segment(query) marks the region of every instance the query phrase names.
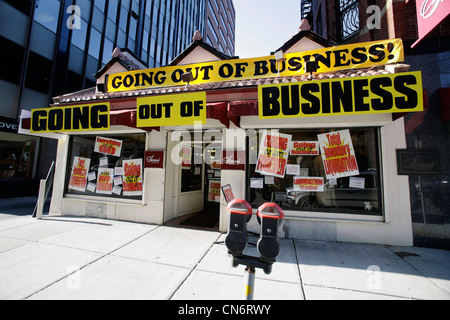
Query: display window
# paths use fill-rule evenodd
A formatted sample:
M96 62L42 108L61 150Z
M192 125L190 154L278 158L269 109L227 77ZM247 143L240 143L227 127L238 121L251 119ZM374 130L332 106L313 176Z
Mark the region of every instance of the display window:
M8 180L9 179L32 179L34 174L34 169L36 158L36 153L39 143L39 138L37 138L26 136L22 136L15 134L2 132L0 135L0 179Z
M296 129L260 130L256 139L249 139L248 152L247 185L247 200L255 209L267 201L276 202L284 210L296 211L323 212L381 216L383 212L381 185L380 151L379 128L334 128L332 129Z
M142 200L144 180L144 160L146 134L128 134L126 135L113 135L97 136L93 135L79 136L72 136L69 155L69 165L67 169L66 190L66 195L82 195L113 198Z

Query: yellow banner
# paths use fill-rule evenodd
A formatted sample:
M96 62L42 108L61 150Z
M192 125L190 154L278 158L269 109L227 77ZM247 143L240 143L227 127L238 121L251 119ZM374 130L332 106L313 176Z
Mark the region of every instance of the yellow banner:
M343 78L314 81L259 86L258 92L259 108L259 119L265 119L328 116L356 114L365 114L411 112L423 111L423 93L421 71L404 73L380 75L365 77Z
M165 67L112 74L108 74L107 85L108 92L115 92L144 89L156 87L163 87L178 86L186 84L182 79L182 74L191 71L194 79L190 84L199 84L211 82L216 82L263 78L271 77L300 75L305 73L305 61L318 61L318 73L328 72L347 69L364 68L404 61L404 53L402 39L388 40L352 44L296 53L286 54L283 62L277 62L273 56L245 59L238 59L209 62L181 66Z
M202 124L206 124L206 92L194 92L196 93L179 94L137 98L137 128L146 127L174 126L187 125L194 125L194 122L201 122Z
M56 108L32 109L31 125L30 129L31 133L56 132L94 131L97 130L109 130L110 124L110 103L108 102L89 105L81 105Z

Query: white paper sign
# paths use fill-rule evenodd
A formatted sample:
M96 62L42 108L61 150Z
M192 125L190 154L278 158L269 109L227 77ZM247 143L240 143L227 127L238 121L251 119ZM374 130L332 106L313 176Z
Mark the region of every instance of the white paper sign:
M108 158L106 157L102 157L104 158L100 158L100 162L99 166L102 167L107 167L108 165Z
M122 188L117 186L114 186L112 190L113 193L119 195L121 194Z
M349 187L351 188L364 189L365 187L365 178L354 177L350 177L349 180Z
M274 177L272 176L265 176L264 179L264 183L267 185L274 185Z
M264 179L262 178L251 178L250 181L250 188L257 188L255 189L263 188L264 186Z
M292 164L287 164L286 170L286 174L289 175L299 176L300 174L300 165Z
M96 188L96 185L93 183L88 183L87 188L87 190L94 193Z
M94 170L92 173L91 171L88 175L88 181L91 181L96 180L96 174Z
M115 177L114 178L114 186L122 185L122 176L117 176Z
M120 176L118 175L122 176L123 174L123 167L115 167L114 170L114 175L116 176Z

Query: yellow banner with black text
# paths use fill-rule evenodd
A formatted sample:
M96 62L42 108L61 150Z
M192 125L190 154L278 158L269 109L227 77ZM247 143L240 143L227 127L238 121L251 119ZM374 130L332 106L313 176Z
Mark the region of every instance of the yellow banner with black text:
M282 84L267 85L259 86L258 90L259 112L259 119L293 118L302 117L332 116L358 114L395 113L402 112L416 112L423 111L423 93L421 71L404 73L390 74L364 77L342 78Z
M178 86L186 84L182 78L182 74L192 71L193 79L189 84L194 84L274 77L281 76L294 76L306 73L305 66L307 61L317 61L318 73L330 72L340 70L360 68L365 68L404 61L404 53L402 39L391 39L387 40L352 44L294 53L285 54L283 61L277 62L273 56L269 56L257 58L224 60L179 66L174 66L140 70L113 74L109 74L107 80L107 92L115 92L162 87Z
M207 116L206 111L206 91L190 93L166 95L137 98L137 128L148 127L175 126L202 124L206 124L206 120Z
M86 131L109 130L110 126L110 104L109 102L86 105L81 105L52 108L33 109L32 111L30 132L33 133L56 132L69 132Z

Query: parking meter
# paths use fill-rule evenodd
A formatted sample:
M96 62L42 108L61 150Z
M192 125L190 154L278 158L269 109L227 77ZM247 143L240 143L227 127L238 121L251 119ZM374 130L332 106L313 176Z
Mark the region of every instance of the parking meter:
M257 215L261 222L261 233L260 238L257 244L257 249L260 255L261 260L269 262L275 262L277 257L280 252L280 248L278 240L278 231L281 226L283 222L284 216L283 210L275 203L265 203L258 208Z
M250 205L245 200L239 199L235 199L229 203L227 207L227 211L229 212L230 225L229 226L229 231L226 237L225 242L226 245L230 254L234 256L241 256L243 252L247 245L248 239L247 228L247 224L251 217L252 213L252 209Z

